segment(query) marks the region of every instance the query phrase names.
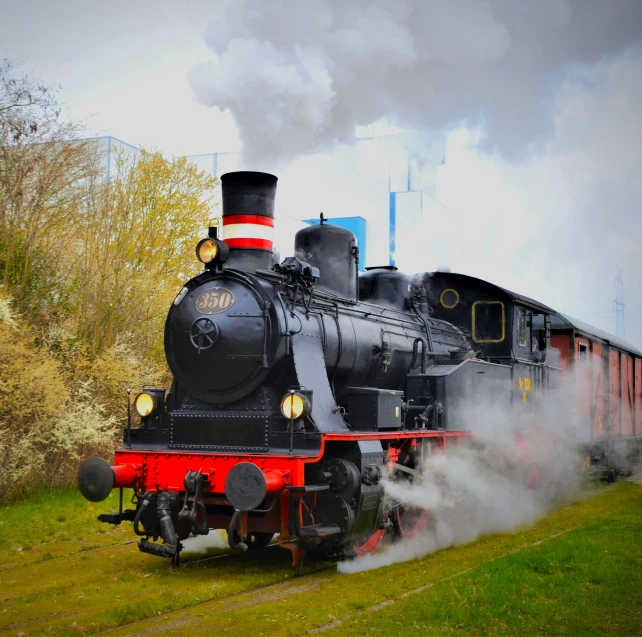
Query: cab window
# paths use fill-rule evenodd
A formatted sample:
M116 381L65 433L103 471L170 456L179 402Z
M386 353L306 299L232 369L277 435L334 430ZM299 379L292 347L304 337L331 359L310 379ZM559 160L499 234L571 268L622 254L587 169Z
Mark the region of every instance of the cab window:
M544 362L546 358L547 340L547 320L545 315L541 314L533 314L531 318L531 354L534 360L538 362Z
M517 339L518 345L522 347L528 347L527 324L527 315L526 308L517 306L516 311L516 317Z
M477 343L498 343L503 341L505 337L505 313L503 301L478 301L473 303L472 312L472 340Z

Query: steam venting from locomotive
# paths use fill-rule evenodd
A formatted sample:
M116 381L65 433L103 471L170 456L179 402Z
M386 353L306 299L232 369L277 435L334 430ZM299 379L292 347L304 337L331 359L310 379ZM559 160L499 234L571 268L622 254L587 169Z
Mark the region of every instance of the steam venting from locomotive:
M575 396L570 379L565 379L548 397L546 402L536 411L539 422L546 423L541 429L538 438L530 441L529 448L525 448L516 437L515 422L496 405L501 397L490 392L482 402L466 404L464 417L473 434L472 444L449 449L448 454L436 454L425 459L421 480L411 484L384 480L384 487L389 498L417 509L428 521L421 533L404 541L389 544L377 553L339 564L338 570L343 573L355 573L417 558L442 549L467 543L485 535L506 532L531 524L551 511L562 499L568 502L577 501L589 493L578 472L578 446L589 442L589 438L577 415L566 420L561 415L575 412ZM539 460L546 458L546 470L527 471L520 462L526 454ZM581 373L580 365L575 370Z
M288 159L327 148L336 143L353 143L355 127L385 118L404 127L435 130L464 120L484 124L486 150L500 149L506 156L516 156L529 147L541 145L553 127L549 111L554 78L574 64L592 64L638 41L642 10L639 2L623 0L548 0L534 3L470 0L443 2L439 0L330 0L265 2L261 0L239 0L223 5L207 29L204 40L216 58L193 68L188 78L200 103L231 111L238 126L248 160L254 165L266 160Z

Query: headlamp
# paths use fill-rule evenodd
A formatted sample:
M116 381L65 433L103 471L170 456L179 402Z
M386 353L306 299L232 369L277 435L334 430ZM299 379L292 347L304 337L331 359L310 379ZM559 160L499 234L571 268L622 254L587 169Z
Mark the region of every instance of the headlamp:
M227 259L229 255L229 247L224 241L211 237L200 240L196 247L196 255L199 261L207 266L210 266L216 263L224 263Z
M150 394L146 392L142 392L135 398L134 405L135 409L137 413L140 417L145 417L151 415L155 408L155 400Z
M142 392L137 395L134 401L134 408L137 414L142 418L153 416L159 412L162 412L164 404L165 390L164 388L145 387Z
M292 391L285 395L281 402L281 412L286 419L297 419L309 413L310 409L310 401L302 394L296 391Z
M206 238L197 243L196 252L197 257L203 264L207 264L213 261L219 253L219 248L216 241L210 238Z

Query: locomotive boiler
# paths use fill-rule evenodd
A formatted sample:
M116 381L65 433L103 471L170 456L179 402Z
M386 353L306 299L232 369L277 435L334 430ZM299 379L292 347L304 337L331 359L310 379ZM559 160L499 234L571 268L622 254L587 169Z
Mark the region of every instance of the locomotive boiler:
M103 501L114 488L133 488L135 507L99 516L107 523L131 521L142 551L178 561L184 538L225 528L231 548L242 550L264 547L278 533L278 544L292 551L297 566L305 549L316 548L337 559L374 550L387 534L409 537L426 525L426 513L385 498L380 479L414 480L424 455L445 449L448 442L461 442L469 433L461 409L484 396L490 387L504 384L506 404L524 405L550 382L550 369L545 361L550 339L550 307L475 279L447 273L425 273L410 277L389 266L371 268L359 275L359 250L352 232L321 221L296 233L293 256L278 262L273 251L274 211L277 177L263 173L237 172L222 176L222 227L212 226L195 248L204 270L185 284L170 307L165 326L165 354L174 379L169 389L145 387L133 403L141 422L127 428L112 465L97 457L82 464L78 479L80 490L91 501Z

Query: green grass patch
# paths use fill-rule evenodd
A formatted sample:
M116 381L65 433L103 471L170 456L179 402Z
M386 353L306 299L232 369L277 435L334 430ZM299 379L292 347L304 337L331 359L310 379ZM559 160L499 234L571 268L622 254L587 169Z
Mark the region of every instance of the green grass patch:
M34 561L0 571L0 633L31 635L87 635L112 628L111 636L176 634L205 635L299 635L337 621L341 624L322 634L333 635L633 635L642 634L642 486L623 483L598 491L597 495L563 507L530 527L514 533L484 537L471 544L448 549L419 559L353 575L342 575L331 569L294 579L288 552L272 547L261 555L240 554L199 563L197 555L185 555L184 568L170 569L168 561L140 553L134 545L105 546L104 536L96 534L91 516L118 506L92 505L78 507L74 493L63 492L56 498L20 503L54 528L72 525L38 552L35 534L26 533L41 561ZM50 506L66 518L63 523L46 514L43 506ZM16 517L17 530L34 522L25 516ZM73 545L88 548L52 560ZM122 539L134 539L130 524L124 524ZM326 567L326 562L308 562L306 571Z
M88 548L118 543L133 539L130 525L126 524L117 527L103 524L96 519L99 514L118 510L118 492L114 491L103 503L91 503L84 499L76 488L31 493L25 500L0 506L0 571L65 556ZM133 492L127 490L124 496L124 509L128 506Z
M322 633L333 637L341 635L584 635L601 634L636 635L642 594L639 571L641 562L642 489L639 485L623 484L598 491L596 496L561 508L529 528L513 533L484 537L468 545L450 548L412 561L352 575L342 575L332 571L261 590L261 596L245 594L200 605L197 616L193 608L176 611L156 620L137 625L135 634L248 635L283 636L300 635L336 622L341 624ZM594 587L606 574L591 565L617 536L618 551L625 551L626 558L606 560L606 570L611 570L611 578L621 583L612 590L612 597L601 595L602 588L583 591L586 584ZM591 612L582 618L583 607L575 608L581 598ZM130 627L117 630L112 636L134 634ZM412 592L426 586L422 593Z
M400 599L390 606L354 617L326 635L383 635L398 634L463 635L550 635L569 636L642 635L642 488L627 484L603 497L614 505L595 519L562 535L505 556L449 579L438 582L422 592Z

